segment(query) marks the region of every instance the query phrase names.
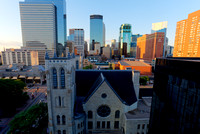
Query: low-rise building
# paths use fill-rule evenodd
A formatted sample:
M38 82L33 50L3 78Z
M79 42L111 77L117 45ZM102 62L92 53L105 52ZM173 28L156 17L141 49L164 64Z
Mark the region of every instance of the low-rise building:
M144 61L131 61L123 60L118 62L120 70L136 70L140 71L140 74L143 75L151 75L152 73L152 66L148 64L143 62Z

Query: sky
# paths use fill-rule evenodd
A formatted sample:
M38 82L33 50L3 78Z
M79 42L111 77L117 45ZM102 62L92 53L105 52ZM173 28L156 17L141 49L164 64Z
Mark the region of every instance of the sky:
M85 40L89 42L90 26L90 15L94 14L98 14L103 15L103 20L105 24L106 28L106 43L109 44L112 39L116 39L118 42L119 32L119 28L121 24L128 23L132 25L132 34L150 34L151 32L152 23L166 21L168 21L167 37L169 38L169 45L174 45L175 34L176 30L176 23L181 20L187 19L189 13L200 10L200 0L66 0L67 18L67 29L74 28L83 28L85 31ZM21 26L19 8L19 0L1 0L0 9L0 50L3 50L3 48L19 48L22 44Z

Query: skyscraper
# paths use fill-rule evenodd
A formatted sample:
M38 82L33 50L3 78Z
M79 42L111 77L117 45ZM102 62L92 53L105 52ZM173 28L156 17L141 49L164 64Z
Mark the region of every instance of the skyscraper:
M26 46L26 42L29 41L38 41L46 44L48 49L56 49L58 45L64 46L64 45L66 41L66 4L65 0L26 0L23 2L19 2L20 8L21 22L22 30L23 46ZM61 50L57 50L58 53Z
M75 46L77 49L77 53L80 54L84 54L84 30L82 29L69 29L69 36L68 40L73 41Z
M163 57L167 56L165 55L166 53L166 49L168 41L166 36L167 32L167 26L168 22L166 21L162 22L152 23L152 28L151 33L160 32L164 32L165 33L164 42L163 47L164 45L163 50Z
M197 11L192 13L188 15L188 19L187 19L177 22L176 31L175 41L174 46L174 50L173 57L200 57L200 50L199 52L200 42L199 38L200 32L200 10Z
M131 43L130 52L130 56L136 58L137 48L137 38L141 37L143 35L138 34L134 34L133 36L132 34Z
M101 15L91 15L90 18L90 50L92 50L92 42L94 39L94 42L98 42L100 43L102 47L106 44L104 44L105 42L105 27L103 21L103 16Z
M123 51L122 48L123 50L123 44L126 43L127 43L127 49L126 47L127 53L130 57L130 53L131 39L132 34L131 29L131 25L129 24L122 24L120 28L120 33L119 40L120 44L119 42L120 46L118 47L122 50L119 50L121 56Z

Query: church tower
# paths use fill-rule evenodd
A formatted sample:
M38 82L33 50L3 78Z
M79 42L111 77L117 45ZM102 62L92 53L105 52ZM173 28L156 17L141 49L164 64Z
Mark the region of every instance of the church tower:
M68 52L68 56L60 58L61 57L56 57L56 53L53 58L49 58L48 54L46 52L45 61L46 76L47 84L47 96L48 106L49 126L49 133L52 134L73 134L74 121L74 113L73 108L74 110L75 96L76 95L75 88L75 56L73 53L72 57Z

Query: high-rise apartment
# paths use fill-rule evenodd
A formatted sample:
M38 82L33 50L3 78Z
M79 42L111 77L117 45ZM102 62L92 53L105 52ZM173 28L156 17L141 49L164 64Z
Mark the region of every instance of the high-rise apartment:
M149 61L151 61L155 59L156 58L161 57L163 56L163 52L165 33L163 32L155 32L157 33L150 34L146 34L141 37L137 38L137 51L136 58L139 59L143 59Z
M23 46L26 46L27 41L38 41L45 44L46 45L48 49L52 49L56 50L56 48L59 56L61 52L61 51L57 49L58 44L62 46L63 46L66 41L66 4L65 0L25 0L24 2L20 2L19 5L20 5L21 25L22 30Z
M166 49L168 44L168 40L166 36L167 32L167 27L168 23L169 22L166 21L162 22L152 23L152 28L151 33L159 32L163 32L165 34L164 36L164 40L163 44L164 42L163 47L164 45L163 50L163 57L167 56L166 55Z
M123 50L123 44L126 43L127 45L127 49L126 47L127 53L130 57L130 53L131 39L132 34L131 29L131 25L129 24L122 24L120 28L119 42L121 43L119 43L120 47L119 45L120 50L119 51L121 56L123 51L122 48Z
M84 30L82 29L69 29L69 36L68 40L73 41L76 48L77 48L77 52L79 55L84 54Z
M94 39L94 42L99 42L103 48L104 44L105 46L105 26L103 22L103 16L101 15L91 15L90 18L90 50L94 50L92 48L92 43Z
M200 57L200 53L199 49L200 45L200 39L199 41L200 35L200 10L197 11L192 13L188 15L188 19L182 20L178 22L177 21L176 31L174 47L174 50L173 57Z

